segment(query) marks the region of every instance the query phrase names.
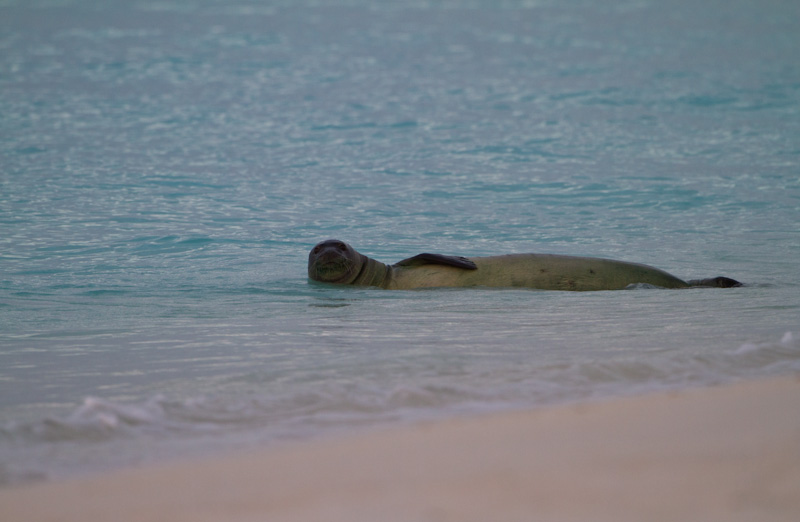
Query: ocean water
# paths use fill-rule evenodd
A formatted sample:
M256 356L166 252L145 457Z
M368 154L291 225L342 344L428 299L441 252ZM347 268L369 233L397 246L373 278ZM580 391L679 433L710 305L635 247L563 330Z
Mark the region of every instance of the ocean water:
M16 484L457 415L536 407L800 372L800 3L775 0L500 1L1 0L0 13L0 485ZM651 264L685 279L725 275L747 283L741 288L576 293L473 288L394 292L310 284L306 275L307 253L316 241L338 237L375 259L391 263L424 251L468 256L523 252L600 256Z

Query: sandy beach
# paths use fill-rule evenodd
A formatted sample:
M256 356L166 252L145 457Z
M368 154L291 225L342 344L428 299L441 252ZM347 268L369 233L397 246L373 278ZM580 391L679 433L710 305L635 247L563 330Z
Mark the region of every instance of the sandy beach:
M114 473L17 487L0 491L0 518L4 521L169 521L173 522L328 521L643 521L800 521L800 376L703 389L418 424L240 454L119 471Z

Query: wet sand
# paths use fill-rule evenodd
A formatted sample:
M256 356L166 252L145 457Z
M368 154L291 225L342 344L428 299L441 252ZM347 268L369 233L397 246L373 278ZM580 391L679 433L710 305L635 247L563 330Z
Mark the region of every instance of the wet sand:
M191 461L185 461L0 490L0 518L4 521L104 521L237 522L324 521L328 522L529 521L792 521L800 520L800 375L770 380L743 382L734 385L433 422L371 431L343 437Z

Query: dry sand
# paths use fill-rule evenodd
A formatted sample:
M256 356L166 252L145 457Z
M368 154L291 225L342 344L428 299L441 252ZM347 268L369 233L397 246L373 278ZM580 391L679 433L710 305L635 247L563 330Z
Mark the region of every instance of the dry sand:
M293 521L357 522L648 521L792 521L800 521L800 375L780 379L594 403L441 421L204 460L180 462L84 478L0 490L0 520L5 521L69 521L270 522Z

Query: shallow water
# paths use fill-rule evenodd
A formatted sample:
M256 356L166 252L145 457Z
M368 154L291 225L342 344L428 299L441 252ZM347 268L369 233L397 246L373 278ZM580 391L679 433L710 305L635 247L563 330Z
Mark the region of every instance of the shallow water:
M0 483L7 484L310 437L390 423L721 383L800 371L800 65L800 8L789 2L540 2L223 2L197 1L131 2L0 2L0 153ZM526 251L601 256L651 264L685 279L725 275L746 282L744 288L567 293L524 290L454 289L397 292L308 284L305 258L313 243L339 237L371 257L390 263L423 251L472 256Z

